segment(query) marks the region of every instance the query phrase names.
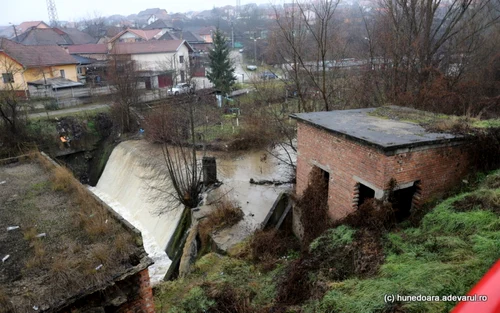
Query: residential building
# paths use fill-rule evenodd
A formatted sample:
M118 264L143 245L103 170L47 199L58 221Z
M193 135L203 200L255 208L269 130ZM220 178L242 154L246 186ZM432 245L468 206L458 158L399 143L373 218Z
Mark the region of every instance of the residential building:
M78 62L77 68L78 78L79 81L92 84L93 83L97 84L105 80L107 67L108 53L108 44L86 44L84 45L74 45L66 47L67 52L75 58Z
M145 41L153 40L158 39L163 35L164 35L167 30L159 29L148 29L144 30L140 29L128 29L123 31L122 31L115 36L109 40L109 43L116 43L114 42L123 43L129 43Z
M216 30L216 27L212 26L207 26L209 27L205 27L201 28L198 32L198 34L205 42L212 43L213 43L213 34Z
M10 40L0 38L0 72L3 76L0 80L0 90L12 87L23 95L29 98L28 84L36 81L43 80L46 85L50 85L50 80L56 78L61 78L68 82L77 82L77 61L62 48L57 46L29 46L20 44Z
M50 26L42 21L27 21L29 22L24 22L15 27L18 34L19 35L33 28L40 29L45 29L50 28Z
M129 59L135 61L140 74L145 80L147 89L159 88L163 88L177 83L184 82L190 77L190 54L194 49L184 40L154 40L146 42L116 43L113 45L109 45L109 54L110 58L116 57Z
M166 10L157 8L153 8L151 9L147 9L143 11L139 12L139 13L135 19L139 22L145 23L149 25L160 19L163 19L168 18L168 13Z

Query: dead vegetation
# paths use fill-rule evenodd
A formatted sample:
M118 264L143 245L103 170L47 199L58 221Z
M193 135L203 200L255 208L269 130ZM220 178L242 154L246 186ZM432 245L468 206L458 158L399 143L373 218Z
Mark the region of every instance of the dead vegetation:
M244 214L235 201L228 198L229 197L224 197L215 203L215 209L211 212L200 222L199 227L199 233L203 248L209 240L210 233L216 232L224 228L230 227L236 224L243 219Z
M300 220L303 227L303 235L302 242L303 246L306 250L311 242L327 229L332 226L331 221L328 215L328 180L325 180L321 171L319 168L315 168L311 172L309 180L311 182L306 189L301 197L297 201L297 206L301 212L300 216Z
M249 243L249 247L252 261L257 264L262 271L266 272L272 270L280 263L286 259L286 255L291 252L296 251L301 247L298 241L292 233L288 232L272 229L264 231L259 230L254 233Z
M56 166L40 154L36 153L24 163L17 163L9 165L12 169L0 169L3 178L7 177L10 189L2 189L6 193L0 196L0 201L6 201L8 214L2 213L0 224L2 228L13 225L19 225L19 230L8 232L0 242L0 250L10 253L10 258L4 263L4 267L10 271L8 277L1 273L10 285L6 295L17 310L24 311L30 309L34 304L52 306L69 297L89 289L101 286L112 280L118 274L137 264L132 264L131 255L143 252L129 232L109 214L107 210L76 180L68 169ZM5 176L15 172L17 176ZM16 246L16 251L11 249Z

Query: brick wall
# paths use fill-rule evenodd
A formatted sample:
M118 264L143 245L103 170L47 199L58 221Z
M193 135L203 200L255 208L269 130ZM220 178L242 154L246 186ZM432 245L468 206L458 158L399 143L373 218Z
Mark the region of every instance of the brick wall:
M421 189L421 201L425 201L434 196L449 190L467 173L468 164L465 149L460 146L452 146L431 148L388 156L376 149L303 123L298 122L297 194L301 195L307 186L311 169L316 165L330 173L328 201L330 216L334 219L341 218L354 210L353 202L357 182L356 177L360 178L381 190L385 190L390 179L395 178L399 184L410 183L419 180Z
M154 313L155 309L153 297L152 288L150 284L150 281L148 269L145 269L140 272L134 275L133 278L135 284L139 285L139 289L137 293L133 299L129 299L129 301L121 306L116 312L119 313Z

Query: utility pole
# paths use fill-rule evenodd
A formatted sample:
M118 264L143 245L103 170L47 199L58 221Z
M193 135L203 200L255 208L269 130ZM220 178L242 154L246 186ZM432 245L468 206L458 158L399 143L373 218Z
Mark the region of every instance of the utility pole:
M256 65L256 54L257 56L256 49L256 42L257 40L254 36L254 61Z
M18 37L17 30L14 24L10 23L8 24L11 24L14 30L15 36L15 41L18 42Z
M232 46L233 50L235 46L234 45L234 24L235 23L231 22L231 34Z

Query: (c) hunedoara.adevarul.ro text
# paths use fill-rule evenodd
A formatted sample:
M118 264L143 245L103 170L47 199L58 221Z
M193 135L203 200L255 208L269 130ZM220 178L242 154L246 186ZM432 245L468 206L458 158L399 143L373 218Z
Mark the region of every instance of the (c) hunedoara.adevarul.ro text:
M409 295L389 294L385 294L384 297L384 303L405 302L485 302L489 299L487 295L476 295L478 294L470 295L465 295L461 296L453 295L438 296L426 295Z

